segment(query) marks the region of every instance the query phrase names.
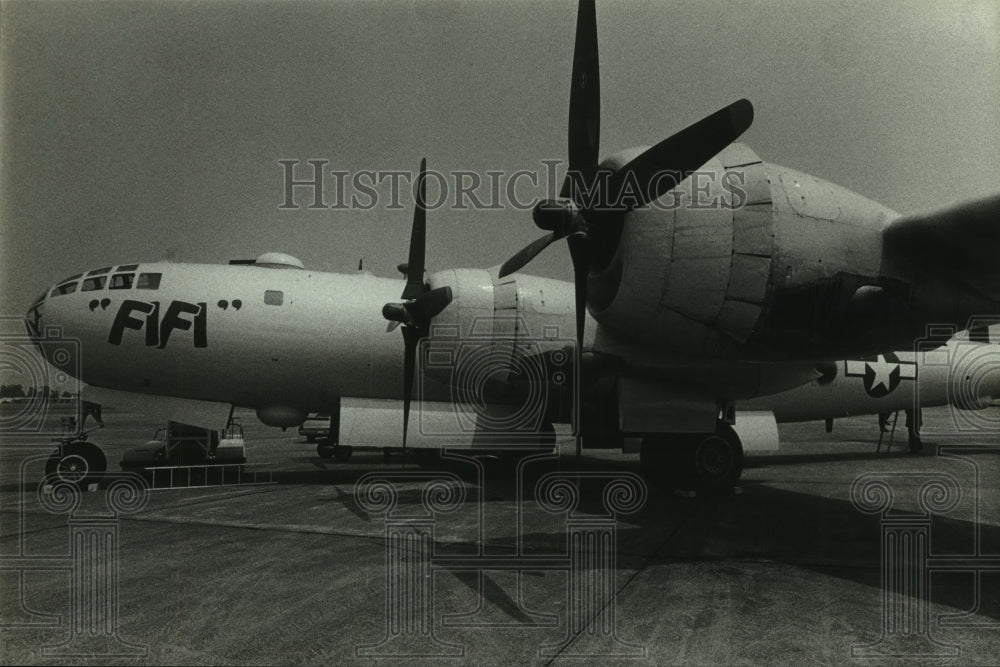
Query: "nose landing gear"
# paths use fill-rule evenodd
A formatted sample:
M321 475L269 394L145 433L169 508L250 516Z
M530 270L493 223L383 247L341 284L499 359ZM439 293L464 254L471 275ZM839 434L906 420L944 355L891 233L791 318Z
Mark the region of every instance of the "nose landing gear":
M77 485L84 490L92 483L98 482L103 473L107 471L107 458L101 448L95 444L87 441L87 432L78 435L66 436L56 439L58 446L46 462L45 471L46 475L56 475L60 481Z

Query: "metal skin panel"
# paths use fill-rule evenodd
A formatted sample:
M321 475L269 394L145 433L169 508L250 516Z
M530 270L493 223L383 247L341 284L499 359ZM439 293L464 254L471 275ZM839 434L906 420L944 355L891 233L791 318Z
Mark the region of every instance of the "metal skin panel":
M731 199L719 174L696 173L678 186L674 199L679 205L674 209L673 251L668 260L669 269L659 304L661 308L673 311L700 323L713 324L724 300L729 279L729 266L732 260L733 214L729 206ZM711 167L721 169L721 163L714 163Z
M875 277L879 273L883 228L898 215L881 205L845 189L786 168L768 164L767 169L772 183L781 184L774 197L774 214L775 252L782 271L780 278L783 287L800 285L841 272Z
M771 258L733 253L729 273L729 281L725 295L727 300L748 302L759 305L765 301L766 291L771 269Z
M835 358L885 339L905 307L909 286L880 274L883 229L898 216L887 208L840 187L790 169L761 162L746 145L733 144L701 169L712 176L708 184L689 178L654 204L680 199L682 205L672 210L640 209L627 214L616 255L602 273L590 277L591 293L603 295L589 303L600 324L645 346L663 348L678 356L759 360ZM735 206L699 208L698 197L710 198L719 193Z
M709 394L699 393L692 390L636 377L621 377L619 381L619 426L624 433L711 432L715 430L717 409L716 399Z
M617 255L603 275L592 276L592 282L620 280L611 304L593 314L602 325L633 337L645 345L664 347L679 355L737 357L743 344L754 332L760 310L752 312L745 307L729 305L731 301L764 303L769 285L773 218L770 211L768 175L753 152L743 144L734 144L703 167L700 174L691 177L650 207L633 211L627 216ZM751 199L758 202L745 216L741 209Z
M763 256L772 256L773 244L773 207L769 199L765 202L745 205L734 212L734 227L733 250L738 253ZM755 175L754 180L767 183L765 174L761 179L759 170L755 170L749 174Z
M726 300L719 314L718 323L719 328L731 337L741 343L745 342L749 335L745 332L753 332L762 312L761 306L743 301L735 300Z

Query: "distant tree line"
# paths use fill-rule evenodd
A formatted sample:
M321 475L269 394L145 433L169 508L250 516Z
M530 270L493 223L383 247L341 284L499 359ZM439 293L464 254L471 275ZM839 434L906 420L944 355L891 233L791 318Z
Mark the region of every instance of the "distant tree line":
M0 385L0 398L24 398L45 397L53 401L68 400L74 396L68 390L61 393L56 389L44 386L39 389L33 386L29 386L25 389L24 385L18 384L4 385Z

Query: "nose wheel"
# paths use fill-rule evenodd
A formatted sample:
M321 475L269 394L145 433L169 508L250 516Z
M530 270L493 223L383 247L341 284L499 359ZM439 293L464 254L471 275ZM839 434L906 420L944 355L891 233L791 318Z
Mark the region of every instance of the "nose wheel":
M90 484L98 481L100 477L107 469L107 458L101 449L96 445L83 441L75 441L60 445L47 460L45 470L47 476L54 475L60 480L67 483L75 484L84 489Z

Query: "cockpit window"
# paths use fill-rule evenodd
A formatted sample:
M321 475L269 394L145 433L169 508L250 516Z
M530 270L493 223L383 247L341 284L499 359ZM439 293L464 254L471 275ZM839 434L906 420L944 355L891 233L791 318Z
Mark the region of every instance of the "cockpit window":
M141 273L138 278L137 284L136 285L137 289L150 289L154 290L159 288L162 273Z
M56 287L51 291L50 296L54 297L57 296L72 293L76 291L77 284L75 281L61 284Z
M110 289L128 289L132 287L135 274L133 273L120 273L113 276L110 285Z
M111 267L103 267L105 268L96 269L88 272L86 276L93 276L97 275L106 274L111 271Z
M118 273L119 272L133 271L137 270L138 266L137 264L132 264L128 265L122 265L117 268Z
M93 277L89 277L84 280L81 291L94 291L103 289L106 281L106 276L97 276Z

